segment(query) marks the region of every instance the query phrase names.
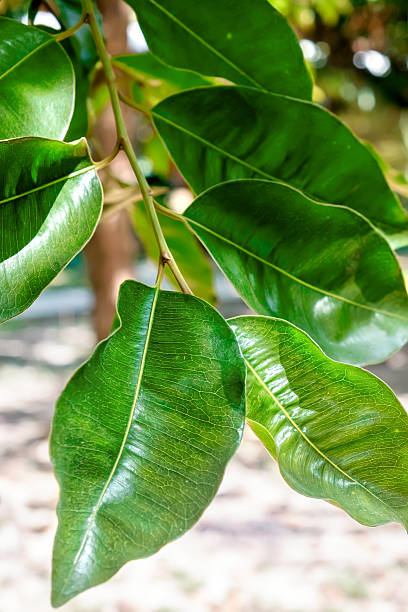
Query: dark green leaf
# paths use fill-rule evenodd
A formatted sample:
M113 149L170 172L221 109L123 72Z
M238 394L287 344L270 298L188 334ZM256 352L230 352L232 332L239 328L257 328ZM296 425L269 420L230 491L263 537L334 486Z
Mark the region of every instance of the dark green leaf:
M91 236L101 213L102 201L101 187L88 153L85 140L72 144L35 138L28 138L0 142L0 167L7 170L0 176L0 226L2 230L0 236L0 322L10 319L25 310L60 271L82 248Z
M147 95L155 100L155 103L170 95L186 89L208 85L210 80L204 78L199 75L189 71L171 68L158 60L150 53L144 53L144 54L116 56L113 60L114 65L138 83L135 87L137 92L142 90L143 98Z
M74 376L58 401L51 439L51 456L61 488L59 523L54 552L53 585L53 604L58 607L80 592L109 578L127 561L148 556L182 534L196 522L217 491L227 462L235 451L241 439L244 420L244 389L245 367L232 331L219 314L205 302L185 294L162 291L127 280L122 286L119 298L116 330L97 347L92 357Z
M75 74L75 105L69 128L65 138L66 142L71 142L87 135L88 129L88 118L87 99L89 94L91 82L91 78L89 70L85 67L81 60L78 56L77 51L73 45L73 39L71 37L61 42L67 52L71 60Z
M183 0L126 0L136 11L138 19L151 51L168 64L180 68L188 69L205 75L222 77L232 82L307 99L311 98L312 85L296 36L284 17L264 0L207 0L203 2L187 2Z
M43 31L6 18L0 18L0 139L28 136L36 136L59 139L64 138L70 123L74 104L74 72L67 54L51 35Z
M160 103L152 112L158 129L176 163L194 190L198 193L211 186L229 179L240 178L263 178L283 180L302 190L309 196L327 203L343 204L360 212L380 229L389 235L393 245L398 246L408 242L408 216L388 186L377 162L366 148L341 121L325 110L315 104L242 87L211 87L182 92Z
M326 357L307 335L285 321L263 317L241 317L229 321L236 335L248 367L246 396L248 422L273 456L277 459L282 475L295 490L305 495L331 501L340 506L356 520L370 527L396 520L408 528L408 416L390 388L372 374L355 367L335 362Z
M383 360L408 341L408 297L396 257L385 239L360 215L347 208L317 203L307 198L300 192L284 184L250 179L226 182L203 193L183 214L247 304L260 314L273 315L287 319L309 333L328 355L340 361L357 364L375 363Z
M28 11L28 19L29 23L34 23L35 18L37 15L40 9L42 2L42 0L31 0Z
M184 277L195 295L211 303L215 303L215 295L213 287L213 275L212 268L205 254L197 241L185 224L158 213L160 223L163 230L169 247ZM141 201L132 212L132 219L136 230L148 255L157 263L159 257L158 249L154 234L143 203ZM170 272L169 277L174 286L179 286Z

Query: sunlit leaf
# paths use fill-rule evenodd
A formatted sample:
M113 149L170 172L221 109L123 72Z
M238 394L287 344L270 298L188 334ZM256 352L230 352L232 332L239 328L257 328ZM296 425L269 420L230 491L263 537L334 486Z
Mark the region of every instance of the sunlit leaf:
M58 607L80 592L109 578L127 561L148 556L189 529L198 519L217 491L227 462L235 451L241 439L244 419L244 388L245 366L233 333L221 316L205 302L185 294L162 291L127 280L122 286L119 298L117 324L114 333L98 346L90 360L77 371L58 401L51 437L51 456L61 488L59 508L59 526L55 541L53 575L53 604Z
M135 88L136 92L141 92L143 100L146 96L155 101L155 103L168 96L183 90L208 85L210 79L206 79L199 75L190 71L171 68L158 60L150 53L144 53L142 54L134 54L115 56L113 59L114 66L118 68L136 82Z
M85 140L72 144L36 138L26 138L0 142L0 167L4 170L0 175L0 284L0 322L10 319L25 310L51 281L83 247L91 236L101 213L102 203L102 193L100 184L89 156Z
M69 126L74 106L74 73L70 60L61 45L48 33L7 18L0 18L0 139L33 136L60 139L64 138Z
M373 526L393 521L399 522L408 528L408 418L406 412L388 386L371 374L356 367L335 362L326 357L307 335L292 325L282 320L263 317L240 317L229 321L236 335L247 364L247 415L249 424L278 462L282 474L291 487L305 495L331 501L340 506L362 524Z

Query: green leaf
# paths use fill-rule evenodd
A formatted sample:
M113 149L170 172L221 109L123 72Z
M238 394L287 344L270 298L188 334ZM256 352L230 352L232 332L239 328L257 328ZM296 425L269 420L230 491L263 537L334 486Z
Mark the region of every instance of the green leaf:
M202 86L209 85L209 79L206 79L199 75L189 71L172 68L164 64L157 59L151 53L135 54L117 56L113 58L112 64L138 83L135 85L136 93L143 92L143 97L153 98L156 103L166 97L183 90Z
M231 82L307 99L311 99L312 85L297 38L284 17L264 0L207 0L203 2L187 2L183 0L126 0L134 9L151 51L167 64L211 76L223 77Z
M158 217L169 247L182 273L194 294L210 303L214 303L216 298L213 287L213 275L212 268L206 256L195 237L184 223L170 218L158 212ZM134 226L148 256L157 262L159 258L159 254L157 244L150 221L147 215L144 204L141 202L134 207L131 215ZM170 272L169 277L174 286L178 288L178 283Z
M102 193L100 184L89 156L85 139L73 144L34 138L27 138L0 142L0 167L6 170L0 177L0 226L2 230L0 236L0 323L25 311L51 281L83 247L92 235L100 215L102 206Z
M70 60L61 45L48 33L7 18L0 18L0 139L34 136L59 139L63 139L69 127L74 105L74 73Z
M244 420L244 390L245 366L233 333L227 324L213 308L199 299L185 294L164 291L127 280L121 287L118 305L117 325L112 335L98 346L90 360L77 371L58 401L51 437L51 456L60 485L59 522L54 551L53 582L53 605L58 607L83 590L107 580L127 561L148 556L189 529L198 519L217 491L227 462L240 444Z
M75 75L75 104L69 128L65 138L68 143L86 136L88 129L88 118L87 99L90 91L91 81L90 71L84 65L81 60L76 49L73 44L73 39L71 37L61 42L71 60Z
M228 182L212 188L197 198L185 212L184 216L248 305L260 314L277 316L287 319L309 333L330 357L353 364L364 364L382 361L408 341L408 296L396 257L385 239L360 215L344 207L316 203L298 191L284 184L252 179Z
M160 103L152 112L158 130L178 166L196 193L228 179L247 178L279 179L300 189L312 198L334 204L343 204L361 213L386 234L395 246L406 243L408 239L408 216L388 186L377 162L366 148L343 123L327 111L315 104L242 87L211 87L182 92Z
M248 366L246 394L248 422L270 452L278 461L281 473L290 486L304 495L334 502L362 524L373 526L393 521L401 522L408 529L408 418L406 412L388 386L371 374L358 368L335 362L326 357L306 334L285 321L263 317L238 317L230 321Z

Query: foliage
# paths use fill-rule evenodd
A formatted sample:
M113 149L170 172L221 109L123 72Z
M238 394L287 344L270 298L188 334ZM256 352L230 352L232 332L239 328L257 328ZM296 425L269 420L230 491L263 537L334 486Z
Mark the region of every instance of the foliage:
M177 0L130 0L152 52L143 56L108 57L99 18L91 0L53 2L62 30L54 33L20 23L19 7L0 20L1 163L0 198L0 321L20 314L83 247L100 221L103 200L98 175L123 148L139 187L123 187L123 197L105 199L110 209L132 203L131 217L148 253L159 262L155 287L128 280L122 285L113 330L72 378L58 401L51 435L51 457L61 491L53 566L53 605L59 606L87 588L109 579L126 561L147 556L191 528L214 497L226 465L240 443L245 419L277 462L286 481L302 494L334 502L366 526L397 520L407 527L408 416L390 389L377 378L355 366L379 362L402 347L408 339L408 295L393 248L408 245L408 217L382 171L391 172L376 153L322 106L311 102L312 82L295 35L284 17L265 0L208 0L198 4ZM197 199L181 214L154 198L155 190L146 180L124 122L119 98L151 121ZM96 163L90 158L86 140L64 141L86 136L85 99L97 58L115 116L118 140L112 155ZM198 239L256 314L225 321L208 302L213 302L212 271ZM165 273L182 291L162 291L161 284ZM98 88L90 107L102 108L104 97ZM35 1L26 7L32 19L40 5Z

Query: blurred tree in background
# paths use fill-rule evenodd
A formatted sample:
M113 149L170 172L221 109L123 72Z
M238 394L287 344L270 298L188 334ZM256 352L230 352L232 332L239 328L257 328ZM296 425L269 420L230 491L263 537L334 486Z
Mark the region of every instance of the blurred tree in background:
M391 165L406 174L408 170L407 148L408 139L408 4L405 0L269 0L273 5L292 21L302 42L302 47L306 58L310 63L316 82L315 99L343 118L359 136L370 140Z

